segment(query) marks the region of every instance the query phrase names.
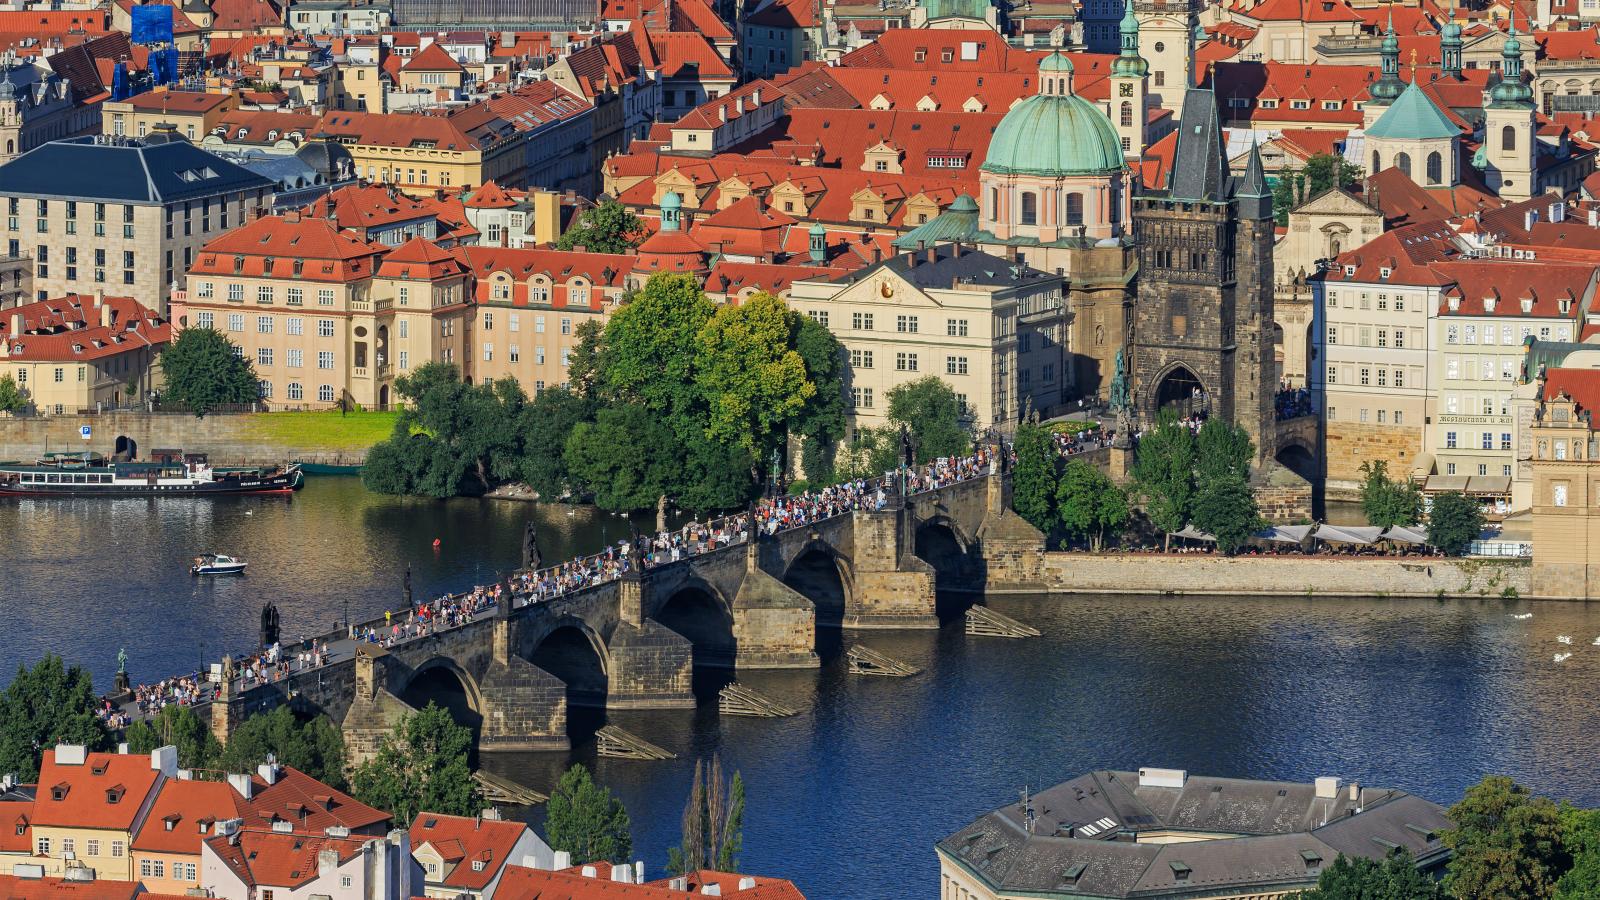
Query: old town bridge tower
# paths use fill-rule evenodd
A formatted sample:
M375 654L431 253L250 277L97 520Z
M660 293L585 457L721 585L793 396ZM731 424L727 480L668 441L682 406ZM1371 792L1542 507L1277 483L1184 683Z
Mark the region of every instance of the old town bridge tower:
M1257 463L1271 463L1275 453L1273 333L1273 217L1271 191L1255 148L1242 177L1230 174L1214 92L1195 88L1185 93L1173 168L1165 188L1149 187L1134 200L1133 220L1140 261L1131 345L1133 403L1141 425L1151 426L1162 408L1170 407L1182 415L1203 412L1237 423L1247 432L1255 448Z

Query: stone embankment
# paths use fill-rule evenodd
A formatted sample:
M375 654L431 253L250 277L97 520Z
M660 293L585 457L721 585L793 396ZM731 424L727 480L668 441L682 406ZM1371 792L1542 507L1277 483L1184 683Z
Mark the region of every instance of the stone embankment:
M215 465L250 465L293 460L331 466L360 466L365 462L365 448L331 447L313 440L280 440L264 432L256 421L264 414L220 414L197 417L187 414L122 411L91 415L0 418L0 460L31 461L48 452L76 452L86 450L111 455L118 435L136 440L141 458L156 448L172 448L206 454ZM89 441L79 436L82 425L91 428Z
M1167 594L1244 596L1383 597L1530 597L1530 567L1526 561L1466 560L1425 557L1222 556L1198 554L1101 554L1051 552L1043 554L1024 581L990 585L990 593L1048 592L1102 594Z

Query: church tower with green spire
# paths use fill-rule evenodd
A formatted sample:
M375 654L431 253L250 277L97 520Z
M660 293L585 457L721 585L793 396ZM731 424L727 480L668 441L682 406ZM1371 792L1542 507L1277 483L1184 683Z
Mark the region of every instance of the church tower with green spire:
M1399 60L1400 50L1398 38L1393 25L1391 9L1385 34L1381 47L1381 69L1380 78L1368 87L1369 99L1363 108L1364 128L1369 128L1400 95L1406 86L1399 76Z
M1139 40L1140 27L1133 5L1129 2L1119 26L1121 43L1120 55L1113 61L1110 80L1112 85L1111 113L1125 156L1136 159L1141 156L1147 144L1149 109L1148 86L1149 63L1140 55Z
M1458 81L1464 80L1462 59L1463 42L1461 25L1454 19L1455 5L1452 0L1448 15L1447 21L1441 29L1441 74L1443 78Z
M1510 200L1526 199L1537 193L1537 132L1532 88L1523 80L1522 42L1518 38L1513 10L1508 35L1502 49L1501 78L1490 90L1490 100L1486 106L1482 156L1485 163L1485 180L1488 186L1503 198Z

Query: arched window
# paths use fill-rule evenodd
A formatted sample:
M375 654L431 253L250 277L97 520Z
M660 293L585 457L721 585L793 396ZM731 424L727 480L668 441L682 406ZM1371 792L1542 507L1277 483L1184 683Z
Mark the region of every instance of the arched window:
M1396 155L1395 160L1395 166L1401 170L1408 178L1411 174L1411 161L1409 155L1403 152Z
M999 192L997 188L991 187L989 191L989 218L993 220L998 218L999 212L998 208L999 204Z
M1501 135L1501 149L1508 152L1516 150L1516 130L1514 126L1507 125L1502 128Z
M1134 123L1133 112L1133 103L1125 101L1121 104L1120 111L1120 122L1122 127L1132 127Z
M1082 225L1084 221L1084 199L1082 193L1069 193L1066 198L1066 225Z
M1372 154L1372 163L1370 173L1375 174L1380 171L1380 159L1378 151L1374 150Z
M1037 206L1037 195L1031 192L1023 192L1021 196L1020 211L1020 225L1038 225Z
M1436 151L1428 154L1426 165L1426 171L1427 183L1430 185L1439 185L1442 181L1442 157L1440 153Z

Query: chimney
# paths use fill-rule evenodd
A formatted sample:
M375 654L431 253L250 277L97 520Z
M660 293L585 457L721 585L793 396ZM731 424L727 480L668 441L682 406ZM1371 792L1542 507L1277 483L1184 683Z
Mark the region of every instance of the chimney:
M882 262L882 252L881 247L874 245L872 252L872 260L874 264Z
M634 873L634 883L639 884L644 884L645 880L644 875L645 872L643 860L636 860L633 865Z
M1185 786L1187 774L1186 770L1146 767L1138 770L1139 788L1181 788Z
M267 762L258 766L257 773L262 780L269 786L274 785L277 780L279 772L279 768L273 759L269 757Z
M11 316L10 335L16 337L22 335L24 326L24 319L22 313L15 313ZM1591 216L1595 215L1591 212Z
M582 867L581 872L582 876L588 878L596 878L598 875L597 868L593 865L586 865Z
M150 756L151 769L169 777L175 777L178 768L177 749L174 745L167 745L151 751Z
M1588 225L1591 227L1600 227L1600 208L1591 207L1588 211L1587 216Z
M738 891L753 890L756 886L756 881L754 877L748 876L742 876L738 884Z
M742 96L735 98L735 105L737 113L742 115L745 111L745 98Z
M253 792L253 782L248 774L227 774L227 781L245 801L251 800Z
M1565 217L1566 206L1563 200L1558 199L1553 201L1549 204L1548 211L1548 217L1550 222L1557 223L1564 221Z
M563 870L571 867L571 857L569 851L554 851L552 863L552 868L557 871Z
M632 870L631 866L621 865L613 865L611 869L611 877L612 881L622 883L632 883Z
M1524 217L1524 230L1531 230L1532 226L1538 221L1538 214L1536 210L1525 210Z
M926 250L926 262L933 263L937 261L937 245L933 246L929 246Z
M1337 799L1341 779L1337 777L1325 776L1315 778L1315 799Z
M668 885L669 890L684 892L688 892L688 879L684 876L678 876L669 880Z
M55 748L55 764L60 765L73 765L80 766L84 764L86 759L86 746L79 744L58 744Z
M112 327L113 322L113 311L109 304L104 303L99 290L97 290L97 303L99 307L100 317L100 326L106 328Z
M335 872L338 867L338 854L335 849L321 849L317 855L317 869L319 878L327 877Z
M751 92L751 102L757 107L759 107L761 103L761 92L759 88Z
M701 894L708 896L721 896L721 888L720 884L707 884L702 886Z
M1353 802L1359 803L1361 799L1361 788L1358 782L1352 782L1349 786L1349 799Z
M959 242L957 242L952 245L952 258L959 258L962 254L963 245Z

